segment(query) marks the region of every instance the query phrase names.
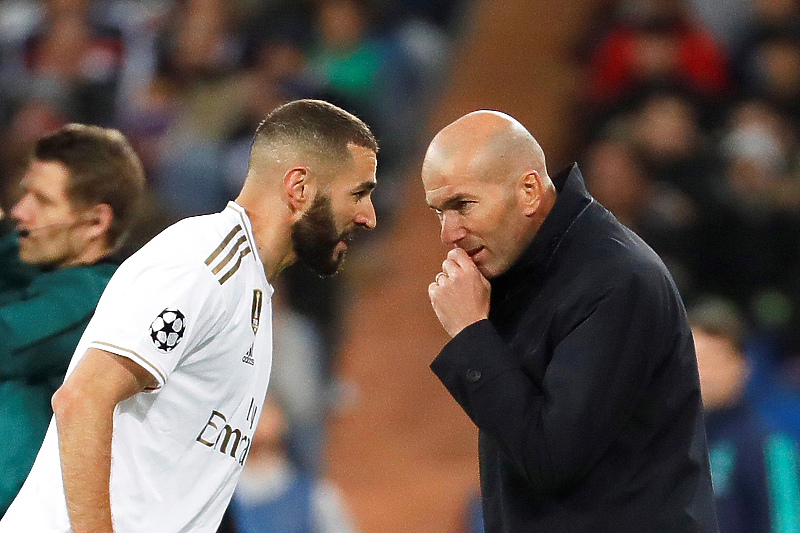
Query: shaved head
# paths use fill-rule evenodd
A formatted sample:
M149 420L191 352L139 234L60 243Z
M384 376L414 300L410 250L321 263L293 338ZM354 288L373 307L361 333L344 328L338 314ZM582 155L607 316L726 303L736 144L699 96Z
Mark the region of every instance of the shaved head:
M517 258L534 236L555 201L556 191L547 173L543 150L531 134L517 120L502 112L482 110L467 114L446 127L435 136L426 153L421 172L427 203L438 215L442 229L441 238L446 245L462 248L488 280L505 271Z
M457 168L474 174L482 180L499 181L514 179L527 171L534 170L542 176L547 176L544 152L533 136L513 117L498 111L480 110L465 115L441 130L434 138L426 154L423 166L423 180L426 174L426 167L434 167L441 172Z

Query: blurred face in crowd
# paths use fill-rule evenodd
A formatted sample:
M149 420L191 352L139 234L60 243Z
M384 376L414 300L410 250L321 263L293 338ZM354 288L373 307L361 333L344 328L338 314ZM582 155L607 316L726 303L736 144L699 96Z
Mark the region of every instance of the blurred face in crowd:
M326 45L335 50L347 50L357 45L361 39L364 23L364 14L360 5L354 0L326 0L319 5L318 24Z
M253 451L259 453L263 451L272 451L281 450L284 446L284 441L288 429L283 411L279 404L274 400L268 397L263 404L258 424L253 437Z
M23 178L24 195L12 209L11 214L16 221L19 234L19 251L21 260L29 264L60 268L77 264L89 240L86 228L91 225L92 219L87 217L88 213L75 207L68 196L69 174L67 168L59 162L33 160Z
M760 82L768 94L777 98L782 101L790 101L800 96L800 44L794 40L782 39L775 39L761 44L756 53L756 64L757 74L760 78Z
M630 147L626 143L612 140L602 140L595 143L588 149L586 157L586 176L591 178L588 183L590 191L595 198L625 224L631 226L637 223L637 218L645 208L648 197L647 185L641 165Z
M723 335L712 335L696 327L692 330L694 338L700 378L702 399L706 410L712 410L735 403L741 395L747 376L747 365L742 354L734 343Z
M372 191L376 185L376 154L369 149L349 144L348 149L352 159L336 172L326 187L318 191L309 209L291 227L291 237L294 250L298 259L318 274L324 276L330 276L337 272L345 256L349 242L358 229L373 229L376 224L376 217L371 198Z
M426 155L422 170L422 178L428 205L437 213L441 227L441 240L447 246L463 248L484 277L490 279L504 272L515 262L529 242L546 214L539 206L545 183L550 183L544 168L544 157L538 145L521 125L506 115L485 111L466 115L443 130L434 139Z
M662 162L667 162L681 159L690 155L694 152L699 134L698 126L692 105L680 96L666 94L653 96L647 100L638 113L635 125L635 137L639 146L649 158Z

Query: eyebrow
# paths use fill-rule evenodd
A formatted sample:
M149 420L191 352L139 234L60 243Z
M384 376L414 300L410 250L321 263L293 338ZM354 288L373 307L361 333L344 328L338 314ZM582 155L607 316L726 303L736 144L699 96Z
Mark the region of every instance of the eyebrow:
M430 203L427 204L431 209L436 210L444 210L454 208L458 204L466 200L468 196L460 193L446 199L442 203L440 208Z
M37 200L43 203L53 203L53 199L47 194L41 191L28 189L27 193L28 192L34 196Z
M368 192L374 190L376 186L377 185L375 181L365 181L353 189L354 192L362 192L360 191Z

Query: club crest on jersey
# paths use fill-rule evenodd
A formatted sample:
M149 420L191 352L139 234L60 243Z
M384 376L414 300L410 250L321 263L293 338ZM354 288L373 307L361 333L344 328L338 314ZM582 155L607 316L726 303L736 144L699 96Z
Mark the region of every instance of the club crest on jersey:
M258 289L254 289L253 294L253 298L251 316L251 323L254 334L258 332L257 331L259 326L260 318L262 307L263 299L263 295L262 291Z
M151 339L158 350L164 353L170 352L179 344L183 337L186 327L185 316L180 310L172 308L165 308L156 318L151 324L149 330Z

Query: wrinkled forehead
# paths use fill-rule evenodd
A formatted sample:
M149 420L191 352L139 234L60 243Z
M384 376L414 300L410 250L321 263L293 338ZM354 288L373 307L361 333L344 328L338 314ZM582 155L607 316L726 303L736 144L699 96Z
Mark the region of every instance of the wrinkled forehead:
M453 201L465 199L478 199L490 194L497 194L497 184L467 169L455 167L444 172L432 172L426 173L423 179L426 203L431 207L438 209Z

